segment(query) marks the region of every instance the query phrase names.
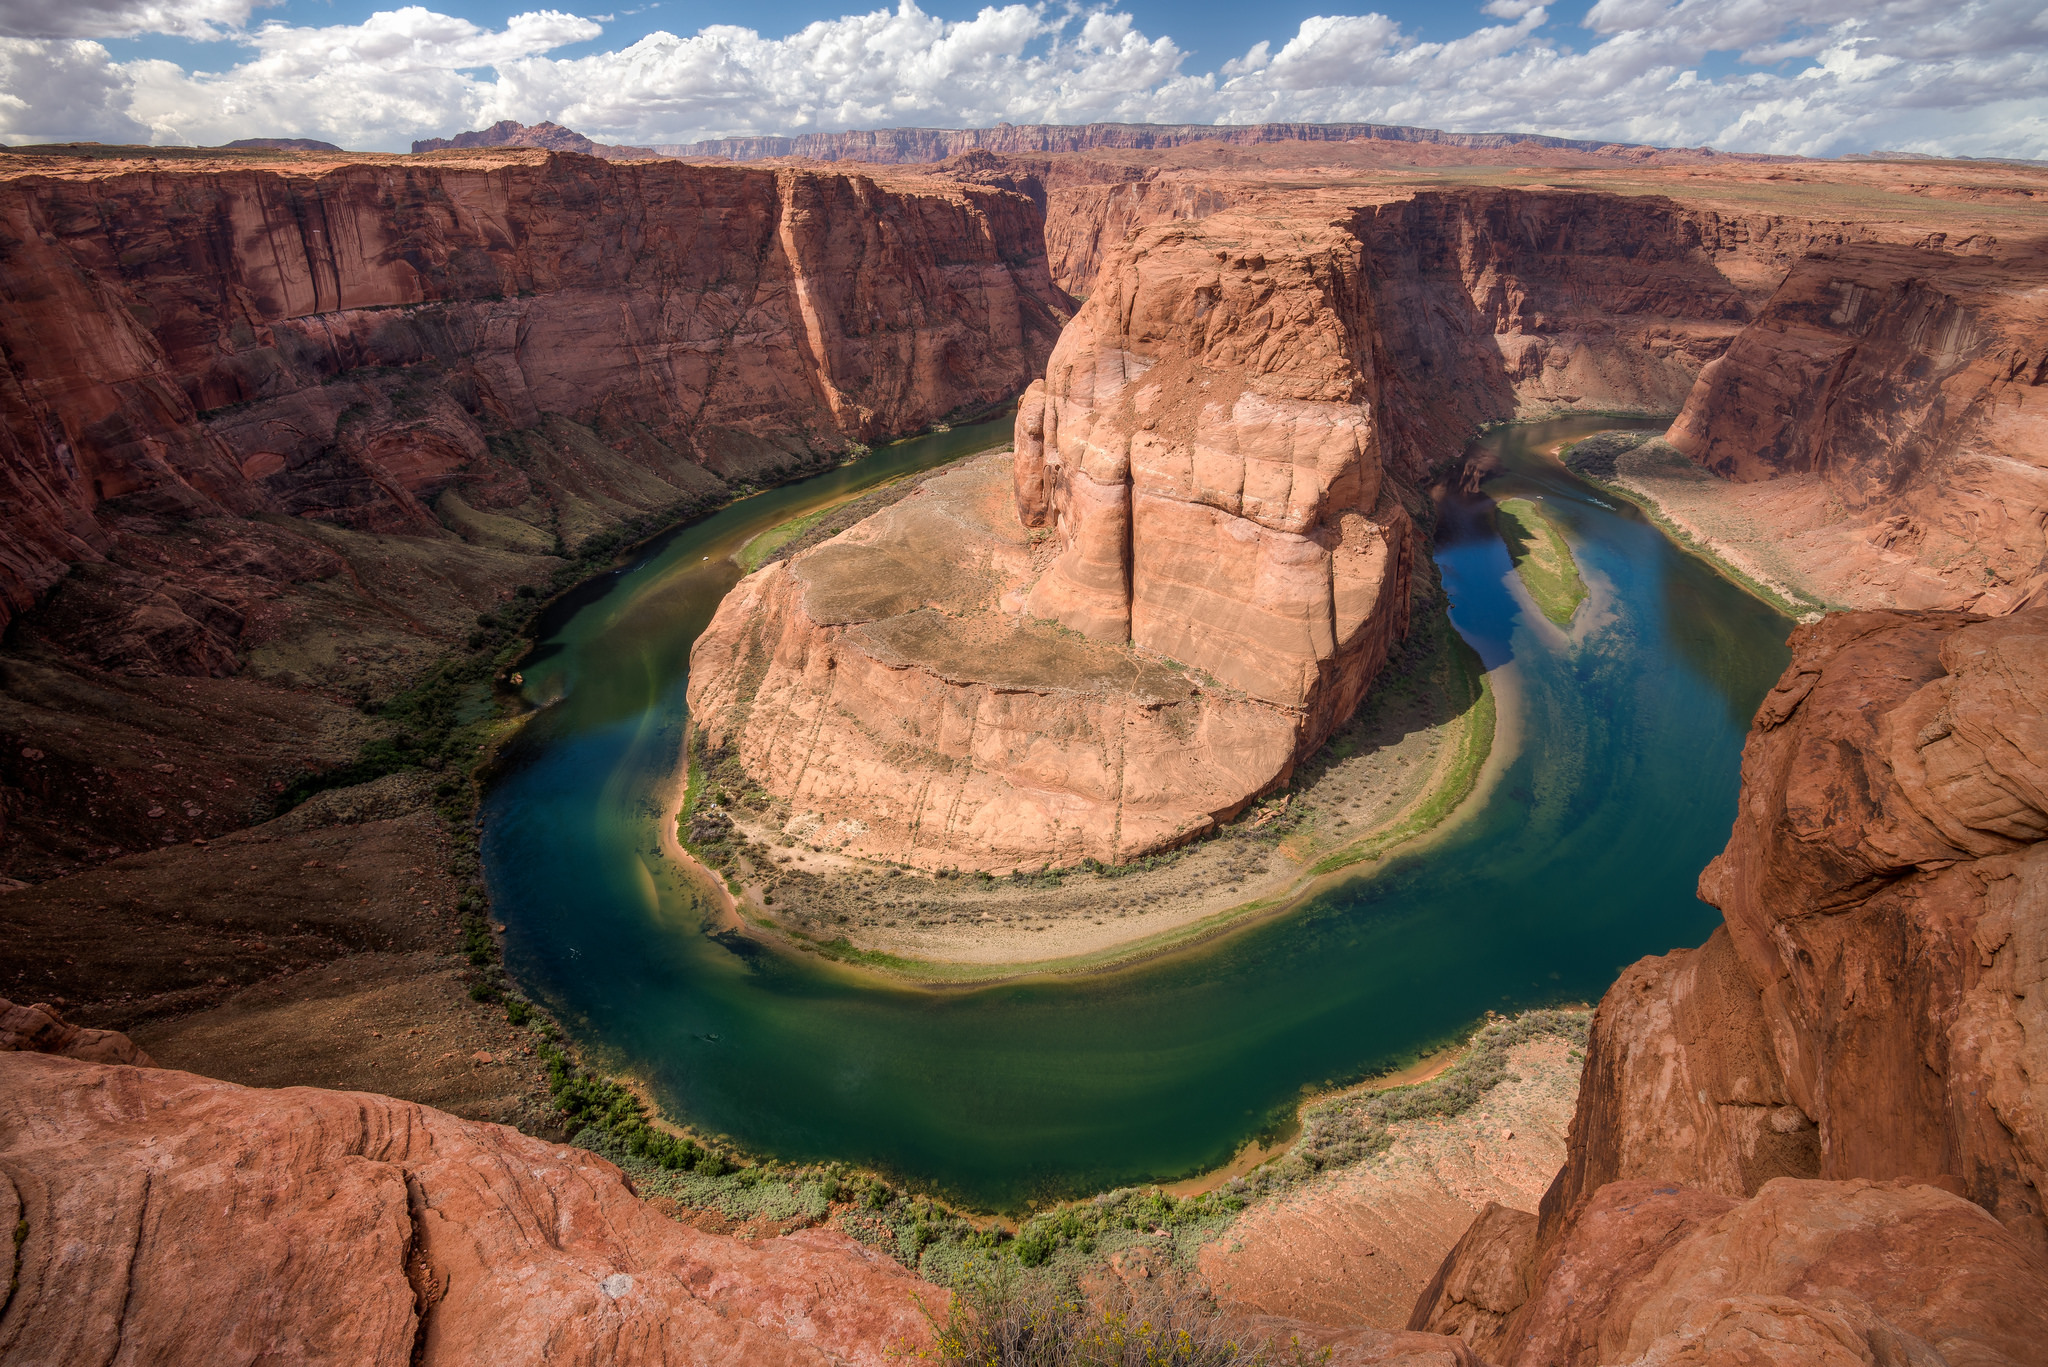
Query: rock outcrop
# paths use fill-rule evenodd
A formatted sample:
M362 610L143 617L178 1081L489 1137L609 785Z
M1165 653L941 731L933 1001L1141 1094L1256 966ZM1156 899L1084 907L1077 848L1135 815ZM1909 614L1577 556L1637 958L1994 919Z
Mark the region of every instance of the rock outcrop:
M1981 233L1952 240L1937 232L1924 243L1817 252L1791 268L1751 325L1700 375L1668 437L1673 446L1716 475L1739 484L1803 477L1807 493L1762 513L1762 532L1784 538L1797 569L1830 601L1868 606L1943 607L2000 613L2041 602L2048 586L2048 318L2039 302L2048 283L2048 255L2036 242L2008 247Z
M1503 1364L1665 1362L1748 1351L1769 1362L2033 1362L2048 1339L2048 1183L2039 1078L2048 1074L2048 1029L2040 1015L2048 926L2042 836L2048 833L2048 610L1992 619L1956 614L1863 613L1832 616L1794 633L1794 662L1761 708L1744 756L1742 801L1729 847L1702 875L1701 892L1727 919L1706 947L1639 963L1608 992L1597 1012L1566 1164L1533 1221L1475 1225L1418 1304L1412 1327L1456 1330Z
M811 843L928 868L1030 869L1092 858L1113 863L1200 834L1289 771L1306 716L1199 678L1124 641L1090 641L1021 610L1045 560L1017 519L1011 459L995 454L926 484L916 494L822 545L751 575L731 592L693 648L688 700L694 725L712 750L730 748L780 805L786 831Z
M79 1027L64 1020L54 1009L43 1003L21 1006L0 998L0 1053L29 1051L91 1062L149 1067L155 1066L149 1055L120 1032Z
M1121 255L1114 281L1089 300L1020 406L1008 485L939 481L862 527L741 583L693 649L690 711L713 747L730 746L770 793L844 849L925 865L1011 868L1092 858L1115 862L1198 835L1278 783L1350 713L1406 628L1414 533L1396 488L1384 478L1359 242L1332 224L1318 235L1274 234L1260 223L1214 220L1142 233Z
M1409 519L1386 480L1378 375L1370 347L1372 321L1358 240L1333 223L1318 233L1275 234L1256 223L1225 216L1141 233L1123 252L1116 271L1064 332L1043 380L1024 395L1017 422L1017 509L1026 527L1047 529L1058 552L1030 592L1028 610L1100 641L1126 642L1193 666L1256 699L1304 713L1303 745L1311 748L1351 712L1406 624L1407 577L1413 550Z
M922 1302L942 1315L945 1294L845 1236L810 1230L753 1244L680 1225L637 1199L616 1167L587 1152L380 1096L299 1088L258 1091L172 1071L0 1051L0 1226L14 1231L12 1295L0 1325L0 1358L10 1362L144 1361L193 1364L259 1360L361 1364L521 1363L883 1364L928 1342Z

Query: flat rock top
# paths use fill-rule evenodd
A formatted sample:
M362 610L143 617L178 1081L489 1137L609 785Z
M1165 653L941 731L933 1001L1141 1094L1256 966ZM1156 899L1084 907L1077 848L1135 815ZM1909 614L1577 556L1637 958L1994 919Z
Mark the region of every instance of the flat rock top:
M1037 691L1126 692L1148 703L1188 699L1197 689L1185 674L1127 648L1095 643L1056 624L1026 617L1017 606L1037 574L1028 534L1015 517L1010 454L998 453L968 461L958 470L928 482L920 491L789 563L803 587L805 613L821 625L851 626L855 645L886 664L923 668L949 680Z

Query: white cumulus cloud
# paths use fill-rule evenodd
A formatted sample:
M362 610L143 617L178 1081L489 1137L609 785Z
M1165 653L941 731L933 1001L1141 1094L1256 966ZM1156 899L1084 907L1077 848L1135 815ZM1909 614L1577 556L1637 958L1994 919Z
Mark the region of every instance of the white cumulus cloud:
M1149 34L1112 6L1012 2L955 22L926 13L915 1L813 24L780 38L726 24L565 59L557 50L602 36L601 21L552 10L516 14L494 29L417 6L378 13L357 26L260 24L249 0L79 0L64 12L29 0L0 0L0 73L0 137L10 141L75 136L208 143L246 136L312 136L362 148L404 149L412 139L510 119L552 119L602 139L646 144L722 136L900 126L979 126L993 123L1359 121L1804 153L1887 148L1980 155L2048 156L2048 7L2024 0L1598 0L1581 25L1558 24L1537 0L1489 0L1471 32L1447 41L1425 41L1381 13L1316 16L1209 70L1190 70L1188 51L1172 34ZM223 71L188 70L166 61L118 62L94 39L141 31L234 36L246 56Z

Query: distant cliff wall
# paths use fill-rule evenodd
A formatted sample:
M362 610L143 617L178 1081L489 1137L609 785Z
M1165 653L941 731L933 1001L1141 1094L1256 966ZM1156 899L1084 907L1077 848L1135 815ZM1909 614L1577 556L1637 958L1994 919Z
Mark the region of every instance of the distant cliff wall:
M599 529L602 489L578 488L576 441L540 431L551 418L575 419L591 441L680 496L706 469L738 480L787 474L859 440L908 430L1012 396L1041 365L1064 318L1065 298L1046 277L1039 207L1003 189L926 183L900 190L857 175L552 158L541 164L487 169L358 165L307 178L258 172L75 180L21 176L0 188L0 490L10 513L0 535L0 622L31 604L75 562L105 558L123 513L200 517L281 514L373 530L439 533L432 501L451 489L472 509L514 509L540 495L567 509L565 541ZM551 453L544 459L515 449L520 431Z
M1891 602L2003 612L2048 598L2048 308L2048 253L2035 243L2006 247L1981 236L1954 243L1938 234L1921 244L1822 248L1794 263L1726 354L1701 374L1669 436L1672 444L1712 473L1740 485L1811 476L1824 510L1789 510L1800 523L1767 522L1764 530L1789 537L1803 531L1816 511L1842 525L1820 590L1833 600L1852 599L1857 577L1891 583Z
M936 162L967 151L982 150L1009 155L1115 149L1167 149L1205 140L1240 145L1282 142L1388 141L1480 149L1524 146L1581 151L1615 151L1639 146L1519 133L1456 133L1424 128L1356 123L1277 123L1246 125L1173 125L1104 123L1081 125L1009 125L977 129L908 128L717 139L657 146L660 154L678 157L720 157L738 161L785 157L889 163Z

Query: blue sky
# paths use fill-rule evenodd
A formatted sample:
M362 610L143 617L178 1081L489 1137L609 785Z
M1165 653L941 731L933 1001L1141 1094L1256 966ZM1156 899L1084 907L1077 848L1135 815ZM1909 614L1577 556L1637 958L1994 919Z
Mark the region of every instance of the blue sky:
M1586 0L1547 6L1528 0L1444 4L1037 2L976 6L944 0L887 0L878 8L772 0L737 6L670 0L651 5L549 8L503 0L285 0L0 0L0 141L70 138L200 144L244 136L312 136L363 149L402 150L413 139L509 119L562 122L603 140L663 144L710 136L870 127L1110 120L1151 122L1368 121L1823 155L1882 148L1960 155L2048 157L2048 5L2032 0Z

